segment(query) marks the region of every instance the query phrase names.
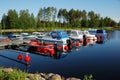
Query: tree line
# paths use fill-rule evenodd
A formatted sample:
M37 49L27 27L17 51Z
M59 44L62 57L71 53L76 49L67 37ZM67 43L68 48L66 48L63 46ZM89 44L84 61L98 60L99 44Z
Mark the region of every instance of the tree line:
M85 10L80 10L70 9L69 11L66 9L62 9L62 8L58 10L54 7L43 7L45 8L40 8L38 12L37 16L33 16L35 15L33 13L29 13L29 10L28 9L24 10L20 10L19 13L14 9L15 10L9 9L11 10L8 10L7 14L3 14L1 21L2 30L3 29L31 29L29 28L36 29L42 29L46 28L50 29L61 28L96 28L109 27L113 27L120 26L120 22L118 23L113 20L109 17L105 16L107 17L101 17L100 14L98 14L93 11L86 12Z

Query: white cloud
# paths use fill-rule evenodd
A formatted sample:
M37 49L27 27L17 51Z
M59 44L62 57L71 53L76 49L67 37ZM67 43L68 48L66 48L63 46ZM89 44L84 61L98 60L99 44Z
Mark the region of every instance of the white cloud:
M114 21L119 22L120 21L120 17L115 17L111 19L116 20Z

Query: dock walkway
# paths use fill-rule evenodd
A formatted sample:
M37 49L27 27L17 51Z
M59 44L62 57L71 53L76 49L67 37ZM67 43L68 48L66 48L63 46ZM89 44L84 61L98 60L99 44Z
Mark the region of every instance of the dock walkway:
M24 43L22 42L26 42L30 40L12 40L14 41L6 42L0 42L0 47L4 47L8 45L18 45Z

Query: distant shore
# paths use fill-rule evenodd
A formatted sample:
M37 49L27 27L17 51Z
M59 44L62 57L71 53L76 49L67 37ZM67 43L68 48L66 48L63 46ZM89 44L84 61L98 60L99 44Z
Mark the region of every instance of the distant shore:
M49 29L45 28L47 29L4 29L0 30L2 33L5 32L33 32L38 31L42 32L46 31L59 30L63 30L67 31L74 30L72 28L64 29ZM109 31L116 30L120 30L120 29L116 27L117 28L107 27L103 27L105 28L101 28L106 30ZM77 28L77 30L88 30L90 28ZM98 29L102 29L100 28L95 28ZM76 30L76 29L75 28L75 30Z

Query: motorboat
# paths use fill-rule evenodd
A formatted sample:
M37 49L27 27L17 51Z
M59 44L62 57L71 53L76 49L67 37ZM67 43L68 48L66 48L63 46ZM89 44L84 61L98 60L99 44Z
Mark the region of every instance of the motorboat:
M56 31L49 32L45 34L46 35L41 38L38 38L36 39L43 43L50 44L56 44L58 46L62 46L62 50L65 51L67 51L69 49L67 48L69 44L70 47L70 44L68 40L69 40L69 36L68 36L67 32L66 32L62 30L54 30Z
M71 30L70 34L69 35L70 39L77 40L83 39L83 36L82 31L78 30Z
M101 40L106 39L107 39L108 35L106 32L106 30L97 30L96 33L96 37L99 39L103 39Z
M45 35L44 34L43 32L33 32L32 35L36 36L37 38L41 38Z
M22 38L21 35L17 33L13 33L10 39L13 40L23 40L23 36Z
M45 34L46 35L41 38L36 38L39 40L45 43L51 43L56 44L54 43L59 44L67 44L67 41L69 38L66 32L61 30L57 30L55 31L49 32Z
M97 37L93 34L90 34L87 30L83 30L85 31L82 31L82 34L89 40L97 41Z
M71 30L70 35L69 33L69 37L71 41L71 45L74 47L79 48L83 43L83 35L81 30Z
M66 32L64 31L58 30L60 31L53 31L45 34L47 35L41 38L37 38L34 40L32 40L28 42L25 44L28 48L27 50L30 52L33 51L33 52L44 53L44 54L48 53L52 55L58 52L58 51L62 51L67 52L69 48L70 44L71 43L68 43L69 38Z
M90 34L95 35L96 35L96 33L97 29L93 29L89 28L88 31Z
M28 33L22 33L20 34L23 39L36 39L37 37L38 36L32 35L31 35Z

